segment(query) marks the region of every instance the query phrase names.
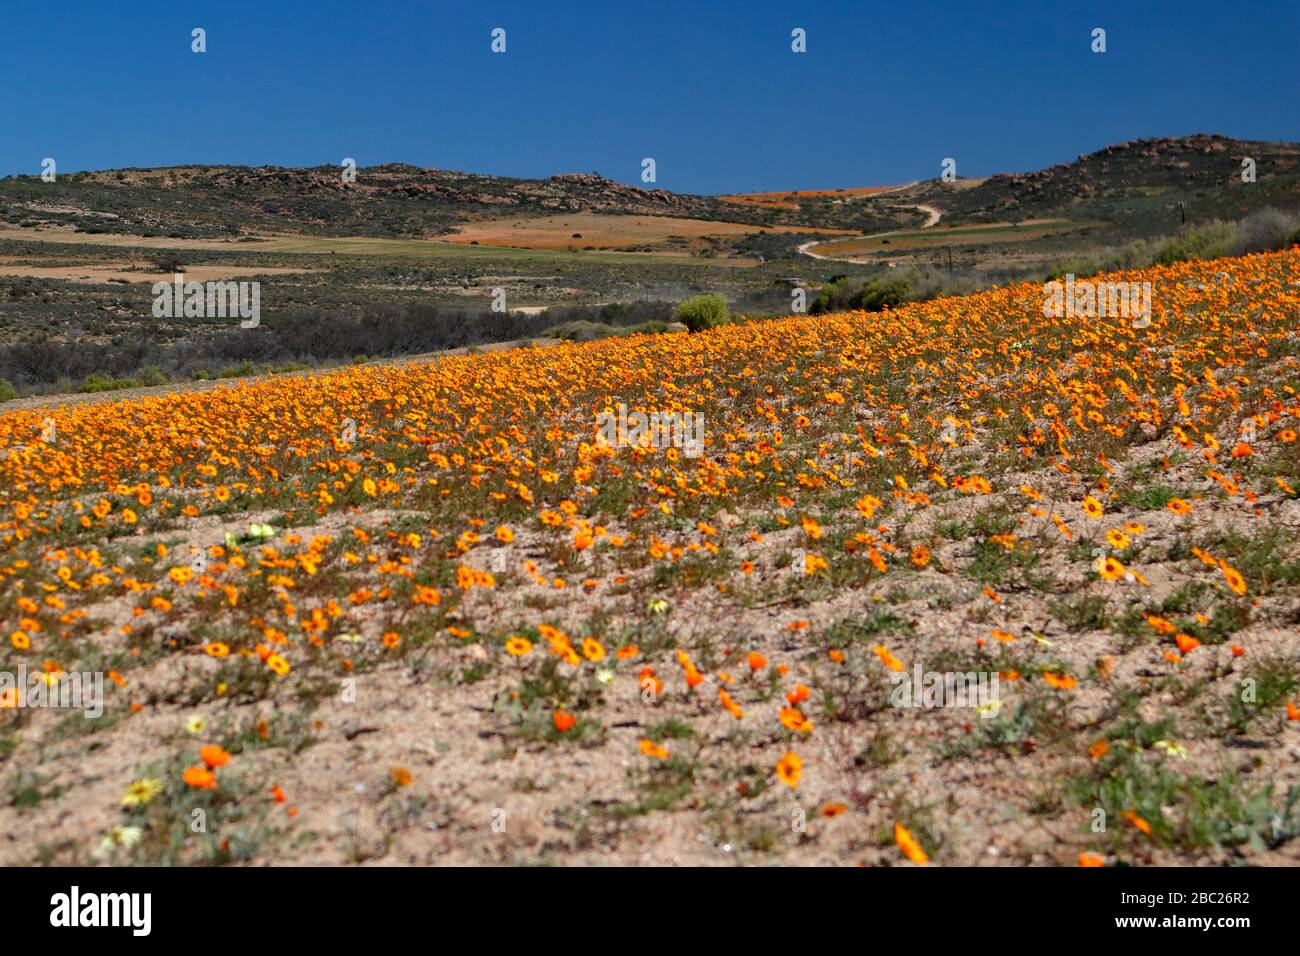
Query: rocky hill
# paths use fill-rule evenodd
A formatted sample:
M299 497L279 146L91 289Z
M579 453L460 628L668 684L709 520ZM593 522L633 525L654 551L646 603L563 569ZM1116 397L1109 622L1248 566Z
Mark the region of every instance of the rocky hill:
M514 179L396 164L357 169L354 181L346 181L341 167L183 167L62 174L55 183L44 183L37 177L11 177L0 181L0 218L10 225L67 227L86 233L106 232L173 237L215 237L262 232L301 232L326 235L433 237L448 232L464 221L512 214L589 211L612 214L673 216L760 223L776 218L770 211L740 208L717 199L623 185L593 173L568 173L541 180Z
M871 196L823 191L778 208L624 185L594 173L566 173L541 180L515 179L392 163L356 170L355 181L345 181L341 167L195 166L68 173L48 184L33 176L0 179L0 227L59 228L74 232L196 238L296 232L328 236L437 237L467 222L513 215L577 212L684 217L751 224L842 228L871 232L921 225L928 218L918 205L940 210L945 225L1054 217L1108 224L1128 234L1162 231L1188 214L1191 220L1240 217L1261 206L1300 209L1300 144L1235 140L1221 135L1200 134L1122 142L1043 170L946 183L935 178ZM1242 182L1242 160L1255 160L1255 183Z
M1053 216L1113 222L1147 218L1168 223L1179 202L1197 218L1236 218L1264 205L1300 209L1300 144L1235 140L1221 135L1197 134L1192 136L1142 139L1115 144L1071 161L1029 173L1000 173L978 182L944 183L934 179L907 190L907 196L940 207L947 222L975 222ZM1244 159L1254 159L1255 182L1242 182Z

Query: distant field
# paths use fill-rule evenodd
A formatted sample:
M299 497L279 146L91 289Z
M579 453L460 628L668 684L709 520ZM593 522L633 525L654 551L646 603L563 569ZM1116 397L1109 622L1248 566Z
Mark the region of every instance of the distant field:
M816 190L803 190L725 195L718 197L724 201L741 205L777 209L798 209L800 202L825 197L851 199L874 195L898 187L888 186Z
M159 271L154 265L145 262L102 264L34 264L29 257L0 256L0 276L60 280L89 284L118 283L152 283L171 279L171 273ZM214 280L239 279L256 276L305 274L313 270L281 267L218 264L186 267L186 276L189 280L203 282Z
M533 249L575 249L593 247L598 250L617 249L633 245L659 247L653 250L656 255L698 249L707 237L738 236L759 232L852 235L853 230L786 226L761 227L749 224L686 218L651 216L614 216L589 212L577 212L547 216L531 216L489 220L465 225L458 234L448 237L449 242Z
M457 236L454 241L365 237L338 238L313 236L267 235L248 241L137 236L116 234L81 233L59 230L0 229L0 240L133 248L250 253L321 254L384 256L416 258L499 258L514 256L559 258L582 254L580 250L556 246L493 246L481 240L478 246L470 245L471 236ZM686 250L676 254L668 249L653 254L655 258L684 263L700 261ZM629 262L644 260L651 252L614 252L600 249L602 257L620 258ZM734 226L733 235L759 231L762 227L707 223L716 234L727 234L727 226ZM713 264L751 265L752 259L738 258L723 261L709 260ZM844 234L846 230L809 230L790 231ZM689 223L693 220L670 220L666 223ZM644 239L628 239L628 243L644 242ZM570 240L569 247L581 240Z
M975 245L1027 242L1081 228L1087 228L1089 224L1062 219L1043 219L1014 224L1006 223L892 232L875 237L843 240L831 240L816 244L816 254L833 257L859 255L883 252L925 249L950 244Z

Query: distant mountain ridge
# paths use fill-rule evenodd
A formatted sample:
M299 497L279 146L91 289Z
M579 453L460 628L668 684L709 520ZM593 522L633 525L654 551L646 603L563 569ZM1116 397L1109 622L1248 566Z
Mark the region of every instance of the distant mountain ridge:
M818 190L787 204L751 204L621 184L595 173L565 173L538 180L501 177L391 163L357 169L354 183L346 181L342 167L190 166L67 173L48 184L35 175L0 179L0 226L182 238L216 238L292 232L331 236L435 237L453 232L462 223L509 216L594 212L603 214L683 217L767 226L788 225L873 231L922 225L926 218L919 205L941 210L944 224L1056 216L1095 222L1131 223L1133 232L1142 232L1147 222L1168 223L1171 209L1192 207L1197 218L1238 216L1267 204L1300 209L1300 143L1246 141L1210 134L1126 141L1042 170L946 183L936 178L867 196L859 192ZM1256 182L1242 183L1242 159L1254 160Z
M1300 143L1242 141L1211 133L1190 136L1139 139L1112 145L1073 160L1029 173L998 173L966 189L953 190L934 180L918 186L913 193L944 208L946 219L961 221L1003 219L1015 215L1029 217L1072 212L1082 218L1107 218L1106 207L1127 202L1150 206L1150 200L1195 203L1203 213L1210 206L1228 216L1266 204L1264 198L1283 206L1300 207ZM1243 163L1247 158L1254 161L1254 182L1243 182Z

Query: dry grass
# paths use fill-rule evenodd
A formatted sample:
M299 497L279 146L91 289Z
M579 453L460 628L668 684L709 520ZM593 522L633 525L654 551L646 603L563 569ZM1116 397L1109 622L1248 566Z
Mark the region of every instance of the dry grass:
M740 236L757 232L851 235L853 231L807 227L762 227L746 224L684 218L621 215L617 216L575 212L551 216L531 216L484 220L465 224L449 241L459 243L532 249L616 249L636 245L656 246L659 252L681 254L684 249L697 250L704 237Z
M845 201L849 201L885 192L898 187L884 186L872 187L848 188L819 190L803 190L724 195L720 199L740 205L756 206L765 208L797 210L801 202L827 197Z

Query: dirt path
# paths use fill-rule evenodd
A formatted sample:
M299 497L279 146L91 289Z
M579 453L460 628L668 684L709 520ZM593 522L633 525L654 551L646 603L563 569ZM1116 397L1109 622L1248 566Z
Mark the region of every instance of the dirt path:
M812 251L812 247L821 244L827 240L815 240L800 244L797 248L799 253L815 259L826 261L835 261L860 264L860 260L822 255ZM927 221L919 228L926 229L931 228L939 222L943 212L935 207L923 204L916 204L911 207L927 213ZM860 240L886 237L904 232L915 231L911 229L896 229L879 233L855 237ZM863 198L869 199L911 186L916 183L909 183L884 192Z

